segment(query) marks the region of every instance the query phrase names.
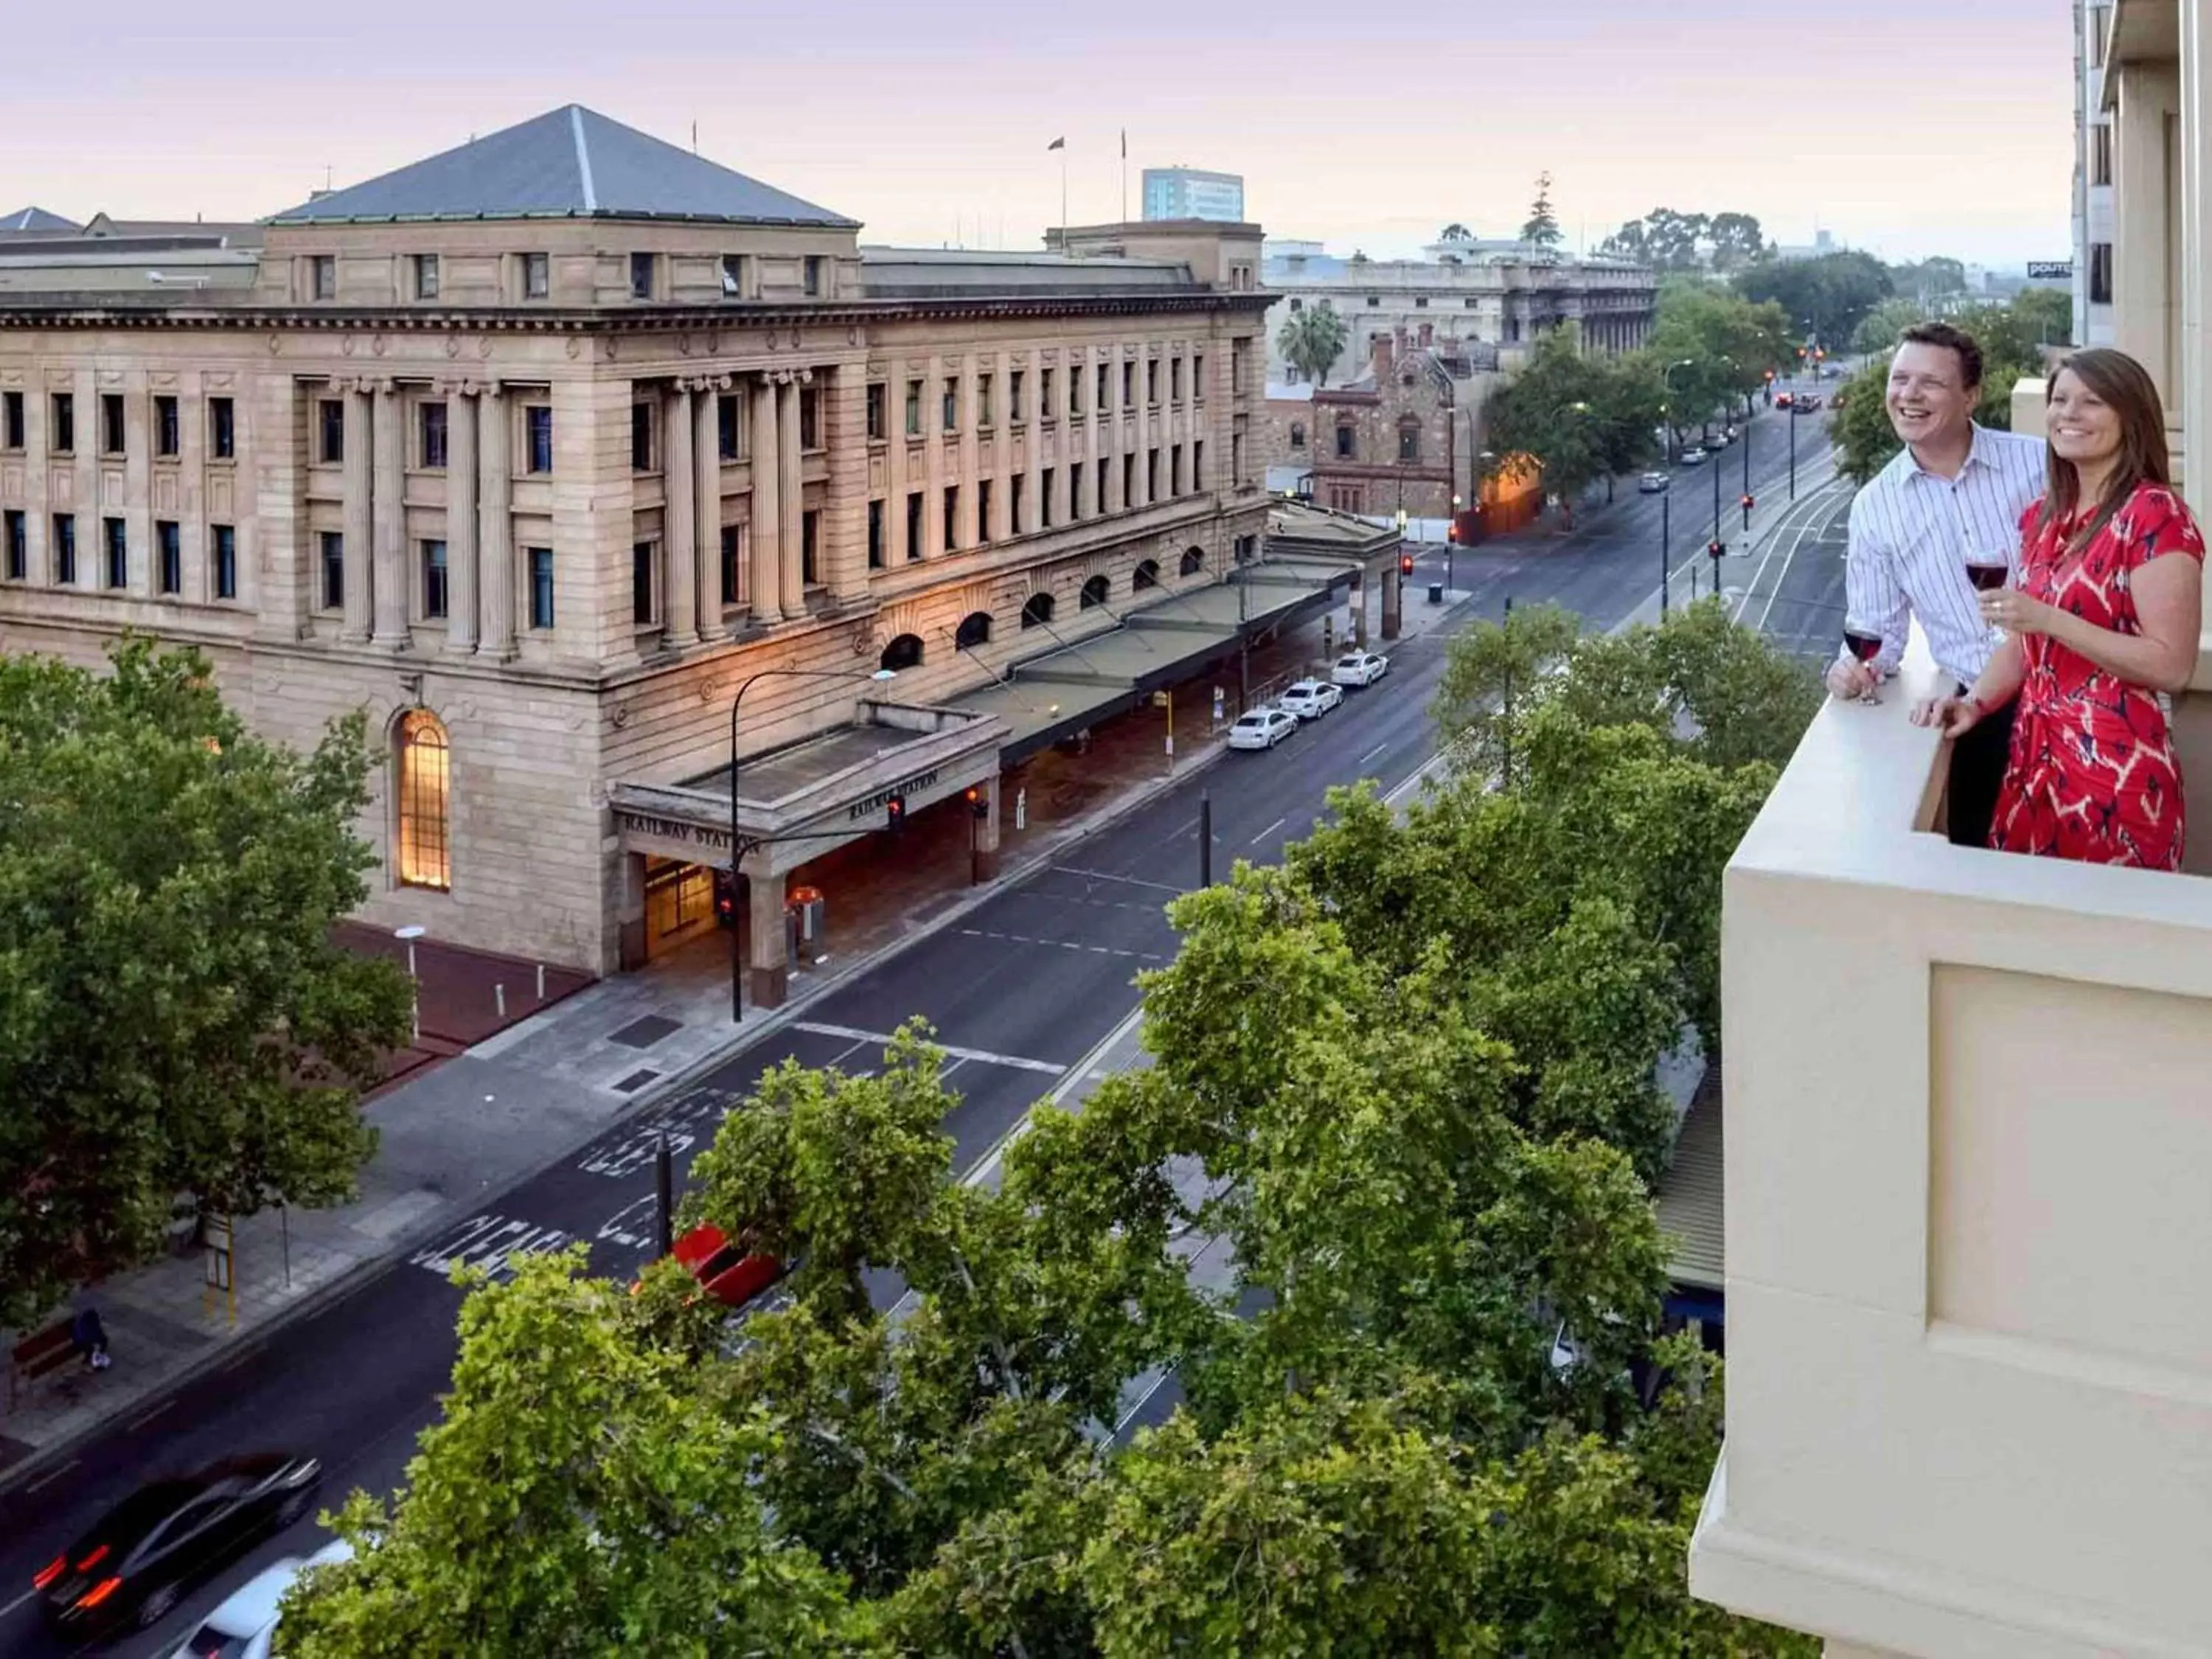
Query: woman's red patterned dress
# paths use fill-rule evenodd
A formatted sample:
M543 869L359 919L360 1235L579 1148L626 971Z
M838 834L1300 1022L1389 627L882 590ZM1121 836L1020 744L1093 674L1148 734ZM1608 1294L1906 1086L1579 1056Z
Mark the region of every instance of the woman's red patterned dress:
M2184 845L2184 793L2162 701L2154 692L2121 679L2045 635L2023 637L2026 665L2008 766L1995 811L1990 844L1998 850L2164 870L2179 869ZM2039 501L2023 516L2022 592L2100 627L2133 635L2140 631L2130 581L2134 572L2154 558L2178 552L2203 562L2204 544L2190 512L2169 488L2147 483L2138 488L2086 547L2073 552L2066 544L2088 519L2086 513L2039 532Z

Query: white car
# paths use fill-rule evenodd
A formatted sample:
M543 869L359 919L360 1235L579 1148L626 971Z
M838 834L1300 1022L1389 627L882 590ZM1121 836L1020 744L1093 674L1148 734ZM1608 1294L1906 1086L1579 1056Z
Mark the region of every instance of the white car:
M233 1594L209 1614L194 1634L175 1650L171 1659L270 1659L280 1601L301 1573L309 1567L351 1559L353 1547L342 1539L335 1540L307 1559L287 1557L276 1561Z
M1270 749L1298 729L1298 719L1282 708L1270 707L1253 709L1242 715L1230 728L1227 742L1231 750L1255 750Z
M1639 493L1662 493L1668 488L1668 477L1663 471L1650 471L1643 473L1639 476L1638 486Z
M1693 447L1683 452L1680 457L1680 465L1686 466L1694 466L1704 464L1707 458L1706 452L1701 447Z
M1308 678L1293 684L1279 698L1279 705L1303 720L1319 719L1325 713L1340 704L1343 693L1334 683Z
M1365 687L1382 678L1388 672L1389 661L1386 656L1370 652L1353 652L1341 656L1332 667L1331 680L1339 687Z

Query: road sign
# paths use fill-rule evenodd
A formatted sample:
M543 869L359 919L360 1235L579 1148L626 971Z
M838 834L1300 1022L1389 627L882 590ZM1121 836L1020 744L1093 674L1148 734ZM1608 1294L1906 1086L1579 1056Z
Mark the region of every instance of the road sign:
M1168 707L1170 703L1170 695L1165 690L1155 691L1152 696L1152 705L1159 708Z
M2028 261L2026 273L2030 280L2070 280L2073 275L2073 260L2057 261Z

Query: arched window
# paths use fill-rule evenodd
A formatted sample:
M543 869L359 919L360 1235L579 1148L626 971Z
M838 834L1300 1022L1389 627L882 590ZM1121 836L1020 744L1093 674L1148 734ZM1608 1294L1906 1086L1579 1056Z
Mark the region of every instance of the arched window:
M409 711L401 719L396 729L396 842L398 879L404 884L449 891L451 884L448 829L450 757L446 730L435 716L420 709Z
M1289 447L1293 449L1304 449L1307 442L1306 429L1304 422L1293 422L1289 428Z
M1109 578L1102 574L1086 580L1080 591L1079 605L1084 610L1103 606L1108 599L1109 590Z
M1356 459L1356 436L1354 428L1348 421L1338 425L1335 430L1335 454L1340 459Z
M992 616L985 611L970 613L960 623L955 635L956 647L965 650L971 650L988 642L992 635Z
M1157 560L1147 558L1139 563L1132 573L1131 586L1133 592L1158 587L1159 580L1159 567Z
M920 637L909 633L898 635L892 639L881 653L879 665L882 670L896 672L919 667L923 660L923 643Z
M1182 556L1180 572L1182 576L1188 577L1203 573L1205 563L1205 554L1199 547L1194 546L1187 549Z
M1053 597L1049 592L1041 592L1032 595L1024 605L1020 614L1020 626L1025 629L1051 623L1054 607Z
M1416 417L1401 418L1398 428L1398 459L1401 463L1419 463L1420 457L1420 424Z

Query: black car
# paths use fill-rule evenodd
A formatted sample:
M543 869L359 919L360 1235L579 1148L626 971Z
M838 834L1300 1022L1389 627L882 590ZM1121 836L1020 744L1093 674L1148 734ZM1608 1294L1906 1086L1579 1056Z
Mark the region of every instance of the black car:
M78 1633L109 1629L130 1621L148 1628L163 1618L187 1589L262 1538L291 1525L308 1511L321 1479L321 1465L315 1458L271 1453L240 1456L214 1464L190 1475L155 1481L131 1496L34 1576L33 1589L43 1593L47 1616L62 1629Z

